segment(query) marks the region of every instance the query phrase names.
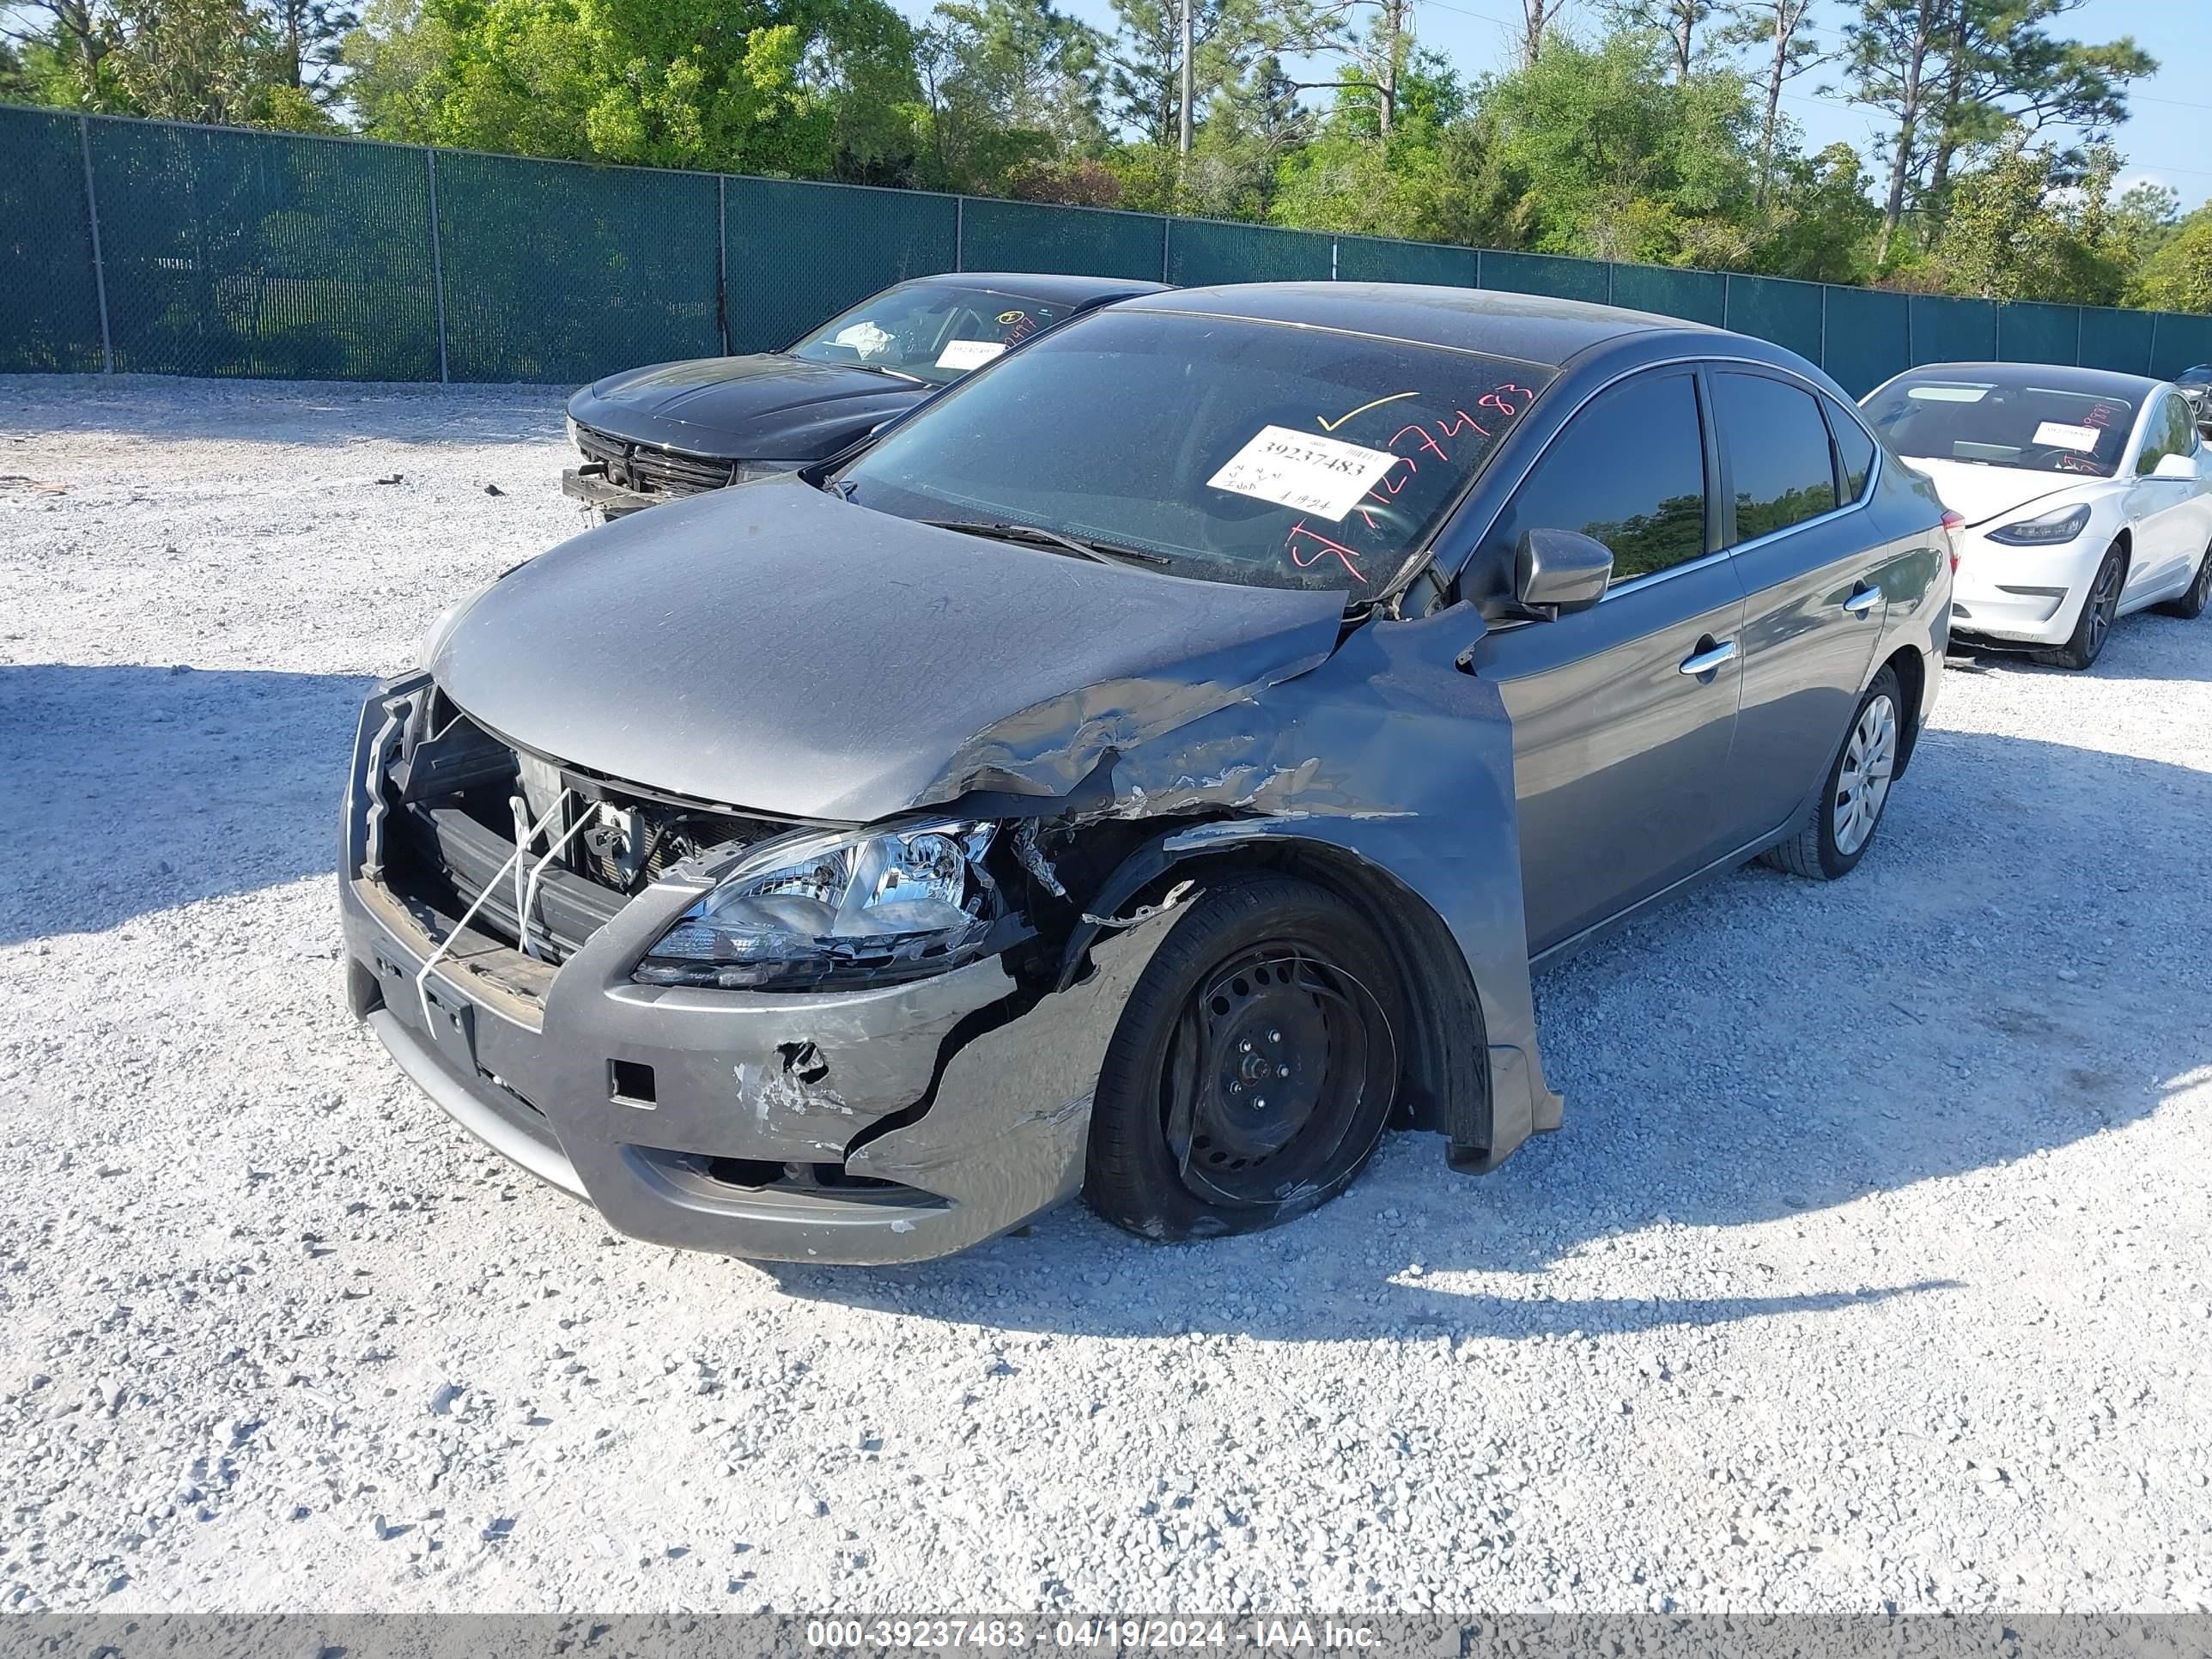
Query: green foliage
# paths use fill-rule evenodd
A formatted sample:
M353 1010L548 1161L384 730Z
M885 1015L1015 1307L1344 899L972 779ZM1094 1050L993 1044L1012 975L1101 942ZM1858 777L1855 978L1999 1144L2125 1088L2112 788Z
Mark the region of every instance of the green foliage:
M2201 209L2181 223L2179 231L2148 258L2130 284L2128 297L2131 303L2161 309L2212 314L2212 209Z
M1929 263L1946 290L1997 300L2036 300L2103 305L2117 303L2125 286L2129 249L2124 228L2116 223L2109 196L2119 159L2108 145L2093 145L2081 166L2050 144L2015 144L1959 184Z
M1626 31L1590 47L1554 36L1534 64L1488 83L1480 92L1479 140L1497 218L1517 244L1541 252L1661 264L1740 267L1747 264L1753 242L1758 118L1741 76L1725 70L1696 70L1679 80L1669 77L1661 46L1649 33Z
M367 130L378 136L575 159L805 176L829 176L846 157L866 163L902 142L905 123L889 112L915 98L912 32L882 0L380 0L345 50L356 76L349 94Z

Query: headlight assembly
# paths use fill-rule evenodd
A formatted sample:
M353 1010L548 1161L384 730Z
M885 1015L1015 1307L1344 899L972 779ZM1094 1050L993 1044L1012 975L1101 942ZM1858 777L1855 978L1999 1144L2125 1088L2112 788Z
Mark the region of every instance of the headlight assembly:
M2073 539L2085 529L2091 514L2090 506L2085 504L2056 511L2034 519L2010 524L1986 533L1988 540L2014 545L2043 545L2061 544Z
M996 890L980 862L995 832L995 825L945 820L876 831L838 831L778 845L741 864L681 917L639 964L633 976L641 983L732 988L798 988L883 982L943 971L979 955L996 918Z

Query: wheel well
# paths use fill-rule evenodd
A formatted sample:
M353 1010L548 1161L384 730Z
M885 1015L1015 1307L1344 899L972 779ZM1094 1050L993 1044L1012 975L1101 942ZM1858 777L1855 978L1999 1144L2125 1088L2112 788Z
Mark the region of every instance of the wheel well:
M1896 674L1905 707L1902 711L1904 728L1900 740L1895 774L1901 778L1909 765L1919 732L1925 688L1926 668L1924 659L1917 647L1908 646L1897 650L1883 665Z
M1132 901L1115 908L1126 915L1134 905L1156 903L1178 884L1196 876L1260 871L1309 880L1355 908L1374 927L1391 953L1408 1009L1412 1031L1399 1034L1401 1082L1394 1120L1409 1127L1450 1133L1455 1143L1490 1146L1490 1076L1485 1024L1476 989L1456 941L1431 905L1395 878L1346 851L1320 842L1263 836L1182 856L1146 882Z

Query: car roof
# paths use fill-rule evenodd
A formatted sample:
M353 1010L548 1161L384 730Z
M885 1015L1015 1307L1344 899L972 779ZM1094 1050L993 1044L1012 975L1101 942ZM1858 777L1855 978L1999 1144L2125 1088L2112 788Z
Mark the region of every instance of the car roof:
M1498 290L1393 283L1315 281L1176 289L1131 302L1129 308L1234 317L1327 327L1508 357L1555 368L1597 344L1660 330L1698 336L1703 349L1751 338L1686 319L1575 301Z
M1123 298L1164 291L1167 284L1139 279L1049 273L992 272L941 272L915 280L923 283L939 283L1006 293L1048 303L1078 304L1103 298Z
M1896 378L1906 375L2002 378L2032 377L2036 384L2055 391L2093 394L2101 392L2142 398L2166 382L2153 377L2100 368L2027 362L1978 362L1933 363L1916 366Z

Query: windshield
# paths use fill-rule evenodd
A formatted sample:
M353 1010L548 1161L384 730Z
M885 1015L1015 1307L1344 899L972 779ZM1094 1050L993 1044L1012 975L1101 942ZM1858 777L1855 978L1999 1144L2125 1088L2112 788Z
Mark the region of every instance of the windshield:
M1063 320L1074 307L954 283L927 282L897 286L840 315L789 349L789 354L815 362L876 368L930 385L947 385L1040 331Z
M1310 327L1194 315L1115 310L1085 318L926 406L842 471L836 482L851 500L917 520L1025 524L1160 558L1175 574L1253 585L1343 590L1355 598L1381 592L1426 541L1502 438L1548 381L1551 371L1516 361Z
M2030 370L2015 376L1911 375L1901 378L1869 397L1863 409L1869 421L1899 455L2027 470L2113 477L2136 419L2136 405L2128 396L2038 386Z

